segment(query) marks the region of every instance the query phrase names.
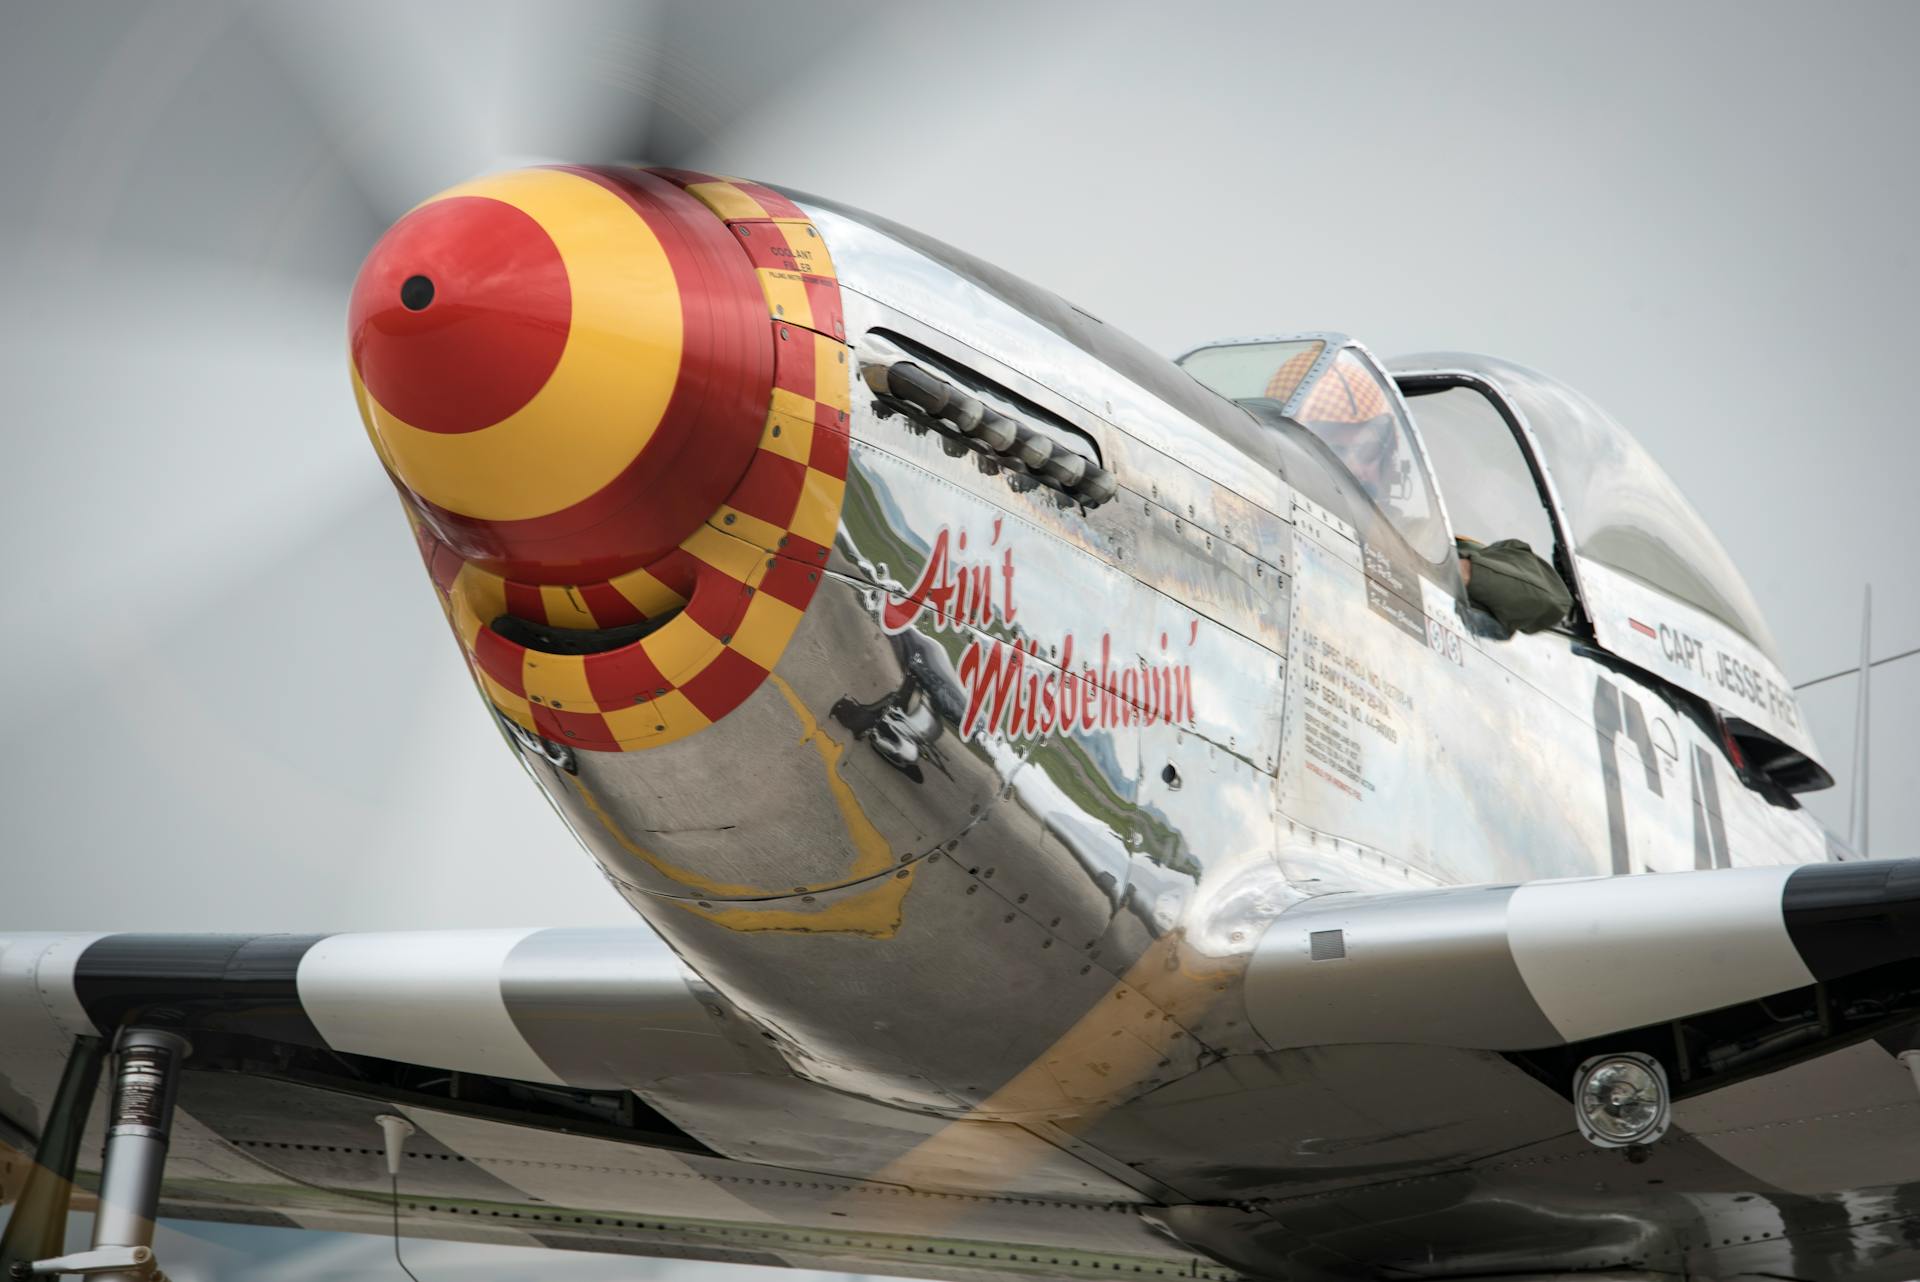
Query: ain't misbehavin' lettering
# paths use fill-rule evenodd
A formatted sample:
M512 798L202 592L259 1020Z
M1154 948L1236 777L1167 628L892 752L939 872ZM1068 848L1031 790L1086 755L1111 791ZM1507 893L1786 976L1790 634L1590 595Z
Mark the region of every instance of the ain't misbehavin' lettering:
M901 632L931 613L931 628L968 637L955 669L968 700L960 729L963 737L997 731L1015 739L1153 724L1189 725L1195 713L1191 664L1170 659L1115 662L1111 633L1105 633L1081 655L1076 671L1076 637L1071 631L1060 638L1058 665L1047 657L1041 641L1017 629L1015 549L1000 545L1001 523L996 519L988 548L968 555L966 532L942 527L919 578L903 598L889 594L882 606L882 627L890 634ZM1014 637L999 641L984 632L996 617ZM1198 620L1191 624L1188 645L1197 640ZM1159 639L1163 653L1168 645L1165 633Z

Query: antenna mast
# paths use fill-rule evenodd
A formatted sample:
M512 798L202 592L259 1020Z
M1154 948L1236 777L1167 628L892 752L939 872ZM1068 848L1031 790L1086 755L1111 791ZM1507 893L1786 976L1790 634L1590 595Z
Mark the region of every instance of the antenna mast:
M1849 827L1849 843L1856 853L1866 857L1868 840L1870 691L1871 677L1871 585L1867 584L1864 595L1861 634L1861 655L1857 696L1851 808Z

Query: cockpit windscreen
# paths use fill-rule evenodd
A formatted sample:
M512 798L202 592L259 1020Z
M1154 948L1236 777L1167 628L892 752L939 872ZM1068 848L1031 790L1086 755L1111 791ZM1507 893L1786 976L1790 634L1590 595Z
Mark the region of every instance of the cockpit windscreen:
M1437 564L1445 558L1451 544L1425 464L1414 442L1398 402L1377 370L1356 348L1341 345L1328 360L1328 341L1317 338L1224 344L1200 349L1181 359L1183 369L1230 400L1278 403L1291 418L1323 441L1423 559Z
M1227 399L1236 401L1265 398L1285 404L1291 399L1300 381L1325 351L1327 344L1321 338L1224 344L1201 348L1180 359L1181 367L1194 378Z

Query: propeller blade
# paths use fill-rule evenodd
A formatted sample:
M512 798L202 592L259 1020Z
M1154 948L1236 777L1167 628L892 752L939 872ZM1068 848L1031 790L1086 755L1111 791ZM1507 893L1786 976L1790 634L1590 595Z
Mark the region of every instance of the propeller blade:
M37 122L8 136L9 181L0 187L0 258L17 257L23 270L45 274L49 287L65 294L115 296L106 258L116 270L133 254L160 262L217 262L345 282L387 222L356 186L328 127L289 86L250 27L231 5L187 4L131 10L85 7L44 10L5 10L0 23L6 75L0 75L0 108L9 120Z
M510 57L502 3L422 3L395 5L356 0L321 5L266 4L249 7L244 21L275 67L284 71L288 91L311 111L384 225L427 196L487 168L493 155L491 102Z
M837 57L879 7L873 0L828 0L807 6L640 4L592 0L557 6L501 1L394 6L373 0L348 0L323 6L264 5L248 10L249 22L329 129L359 185L388 221L434 192L474 174L515 164L561 160L681 165L714 152L731 130L776 102L783 86L830 54Z

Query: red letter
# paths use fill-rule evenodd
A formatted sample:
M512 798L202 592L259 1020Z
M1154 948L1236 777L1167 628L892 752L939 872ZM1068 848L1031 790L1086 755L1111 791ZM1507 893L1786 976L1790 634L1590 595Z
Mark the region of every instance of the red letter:
M1023 733L1029 737L1035 735L1039 726L1039 708L1042 677L1042 665L1038 660L1038 641L1026 642L1028 655L1036 659L1033 669L1027 676L1027 682L1023 703Z
M930 598L934 601L937 628L941 623L953 588L946 580L948 565L949 531L943 527L937 536L935 544L920 577L906 597L897 600L889 593L883 604L881 623L885 633L892 634L900 632L918 620Z
M1194 707L1192 689L1192 670L1190 665L1180 664L1174 671L1174 695L1173 700L1177 721L1190 723L1194 716Z
M1009 701L1018 689L1024 665L1024 653L1017 645L1011 646L981 637L970 643L958 666L957 675L968 692L968 704L961 723L963 737L970 737L979 728L991 729L1002 724L1003 715L1009 708ZM975 726L990 694L992 702L983 725Z
M1073 671L1073 637L1069 633L1063 642L1061 663L1062 675L1060 689L1058 725L1069 734L1073 731L1078 714L1079 681Z
M1120 723L1116 715L1114 677L1110 667L1111 634L1103 634L1101 646L1101 658L1099 680L1101 695L1099 703L1099 723L1103 726L1113 726Z

